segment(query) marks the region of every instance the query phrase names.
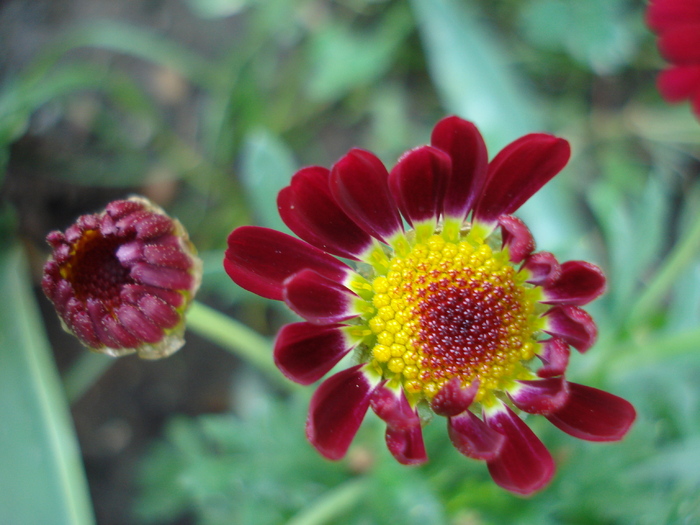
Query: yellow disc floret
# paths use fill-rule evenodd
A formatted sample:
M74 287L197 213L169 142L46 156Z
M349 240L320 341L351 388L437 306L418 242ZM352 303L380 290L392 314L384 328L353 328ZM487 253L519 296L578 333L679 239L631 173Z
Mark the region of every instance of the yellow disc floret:
M523 364L535 356L539 348L535 335L543 325L536 312L537 293L509 262L507 251L493 251L488 245L465 234L456 242L449 242L439 234L434 234L423 243L415 243L407 254L391 258L387 271L374 277L372 282L374 314L365 319L372 333L369 358L374 368L385 378L402 385L412 403L425 399L430 400L450 378L459 377L465 387L478 379L480 385L476 400L487 402L493 391L501 390L517 379L530 378L530 372Z

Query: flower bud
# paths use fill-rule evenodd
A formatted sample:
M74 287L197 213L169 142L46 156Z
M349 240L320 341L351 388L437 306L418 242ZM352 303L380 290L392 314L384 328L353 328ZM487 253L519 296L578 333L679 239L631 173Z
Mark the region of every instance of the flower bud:
M136 352L141 358L156 359L169 356L184 344L185 313L201 282L202 264L182 225L144 197L132 197L126 200L112 201L102 213L82 216L64 232L54 231L47 236L47 241L54 251L44 267L42 286L47 297L52 301L64 327L92 351L116 357Z

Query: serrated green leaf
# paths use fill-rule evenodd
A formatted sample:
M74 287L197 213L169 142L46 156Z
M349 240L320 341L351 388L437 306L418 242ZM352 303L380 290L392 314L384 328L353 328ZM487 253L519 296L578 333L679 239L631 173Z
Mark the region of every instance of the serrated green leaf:
M17 248L0 256L0 293L6 306L0 310L0 418L0 428L0 505L3 523L14 524L44 523L74 525L90 524L94 521L76 438L64 394L53 361L27 277L25 261Z

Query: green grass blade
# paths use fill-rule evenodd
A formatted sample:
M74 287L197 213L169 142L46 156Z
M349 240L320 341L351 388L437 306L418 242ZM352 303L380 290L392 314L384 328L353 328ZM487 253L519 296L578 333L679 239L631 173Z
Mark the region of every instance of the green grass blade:
M0 294L5 305L0 310L0 419L0 444L0 514L3 524L63 524L80 525L94 523L84 472L68 407L25 271L26 265L21 253L16 249L0 255Z
M447 110L475 122L486 137L488 145L500 147L522 135L542 128L542 123L538 117L535 104L521 78L515 74L498 37L489 30L474 7L456 0L413 0L411 3L424 47L431 76L442 101Z

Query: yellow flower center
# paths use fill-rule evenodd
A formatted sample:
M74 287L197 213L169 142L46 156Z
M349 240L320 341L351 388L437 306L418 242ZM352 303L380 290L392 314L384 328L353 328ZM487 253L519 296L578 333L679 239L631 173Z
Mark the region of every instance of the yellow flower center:
M534 334L543 326L535 307L540 291L524 282L524 277L509 263L507 251L494 251L486 244L468 234L457 242L448 242L440 235L432 235L426 242L414 244L405 256L394 256L390 261L388 270L377 276L371 282L375 312L368 320L368 325L375 337L370 339L370 363L383 377L402 384L411 402L432 398L450 378L459 377L464 387L479 379L478 401L487 402L491 392L503 389L514 380L533 377L522 362L532 359L540 349Z

